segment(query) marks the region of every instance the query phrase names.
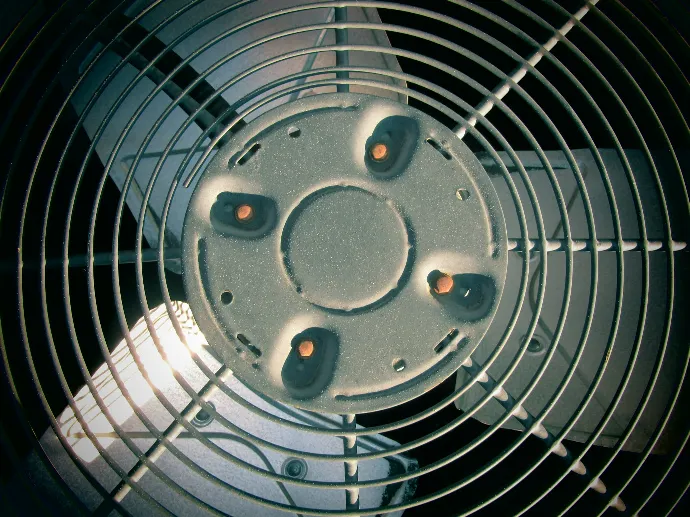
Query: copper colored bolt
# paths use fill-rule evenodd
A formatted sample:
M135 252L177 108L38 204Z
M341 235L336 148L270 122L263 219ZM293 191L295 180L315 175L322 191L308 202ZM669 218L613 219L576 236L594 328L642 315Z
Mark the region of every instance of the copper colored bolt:
M240 222L244 223L249 222L253 218L254 214L254 210L252 206L248 204L241 204L236 207L235 212L236 219Z
M451 276L443 274L436 280L433 288L436 294L443 295L449 294L453 290L454 282Z
M376 143L371 146L369 151L371 158L375 161L383 161L387 159L389 154L388 148L385 144L381 143Z
M298 355L302 358L308 358L312 356L315 350L315 345L313 341L307 339L300 342L297 348Z

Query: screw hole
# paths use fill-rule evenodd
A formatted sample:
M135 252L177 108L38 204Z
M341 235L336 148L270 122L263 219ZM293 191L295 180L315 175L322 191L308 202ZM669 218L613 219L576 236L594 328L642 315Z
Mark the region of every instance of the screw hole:
M208 425L213 421L213 415L206 410L202 408L198 412L192 420L191 423L196 427L204 427ZM206 403L215 411L215 406L211 401Z
M447 160L451 160L452 158L451 154L439 143L433 139L429 138L425 141L436 150Z
M255 143L241 156L237 162L238 165L243 165L247 163L258 151L261 147L260 143Z
M234 298L233 294L229 291L224 291L221 295L221 302L226 305L227 305L231 304Z
M237 340L245 346L252 353L257 357L261 357L262 353L260 349L256 346L252 345L250 340L243 334L240 333L236 335Z
M396 360L393 364L393 367L396 372L402 372L406 367L406 362L402 359L398 359L400 360Z
M451 330L434 348L434 351L439 354L448 347L459 334L459 329L456 328Z
M462 188L458 188L456 191L456 197L460 200L464 201L468 199L470 196L470 192L466 189Z
M527 349L528 352L534 354L538 354L543 350L543 346L541 342L536 338L532 337L534 338L531 338L528 344Z
M298 458L289 458L283 463L281 471L283 475L294 479L304 479L308 471L308 467L306 462L302 459Z
M301 131L298 127L292 126L288 129L288 135L292 138L297 138L301 135Z

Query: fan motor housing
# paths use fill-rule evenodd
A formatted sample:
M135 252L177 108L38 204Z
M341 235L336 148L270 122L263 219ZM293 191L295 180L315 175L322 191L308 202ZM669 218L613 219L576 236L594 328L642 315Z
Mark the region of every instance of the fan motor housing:
M258 392L305 409L333 413L359 413L391 407L420 395L451 375L472 352L490 325L501 296L507 268L507 237L502 211L491 181L474 154L445 126L410 106L369 95L338 93L308 97L270 110L248 124L217 152L198 180L185 217L183 240L184 281L192 311L209 344L240 379Z

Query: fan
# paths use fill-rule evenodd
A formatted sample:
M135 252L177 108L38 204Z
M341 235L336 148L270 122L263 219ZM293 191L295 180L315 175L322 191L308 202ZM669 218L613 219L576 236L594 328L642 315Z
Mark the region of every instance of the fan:
M689 233L690 207L683 171L690 169L688 9L673 0L464 1L162 0L69 0L4 4L0 134L4 174L0 218L3 301L0 311L2 362L2 506L10 515L111 515L658 515L679 514L690 479L686 446L690 430L687 412Z

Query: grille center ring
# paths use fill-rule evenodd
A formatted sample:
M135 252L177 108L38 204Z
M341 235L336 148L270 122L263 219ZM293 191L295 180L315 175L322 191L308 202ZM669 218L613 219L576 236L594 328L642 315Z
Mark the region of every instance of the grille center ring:
M410 236L404 218L391 201L362 188L354 186L332 186L317 190L302 200L289 216L281 236L281 248L285 270L297 292L311 303L326 310L347 313L373 308L391 299L402 286L402 279L412 260Z

